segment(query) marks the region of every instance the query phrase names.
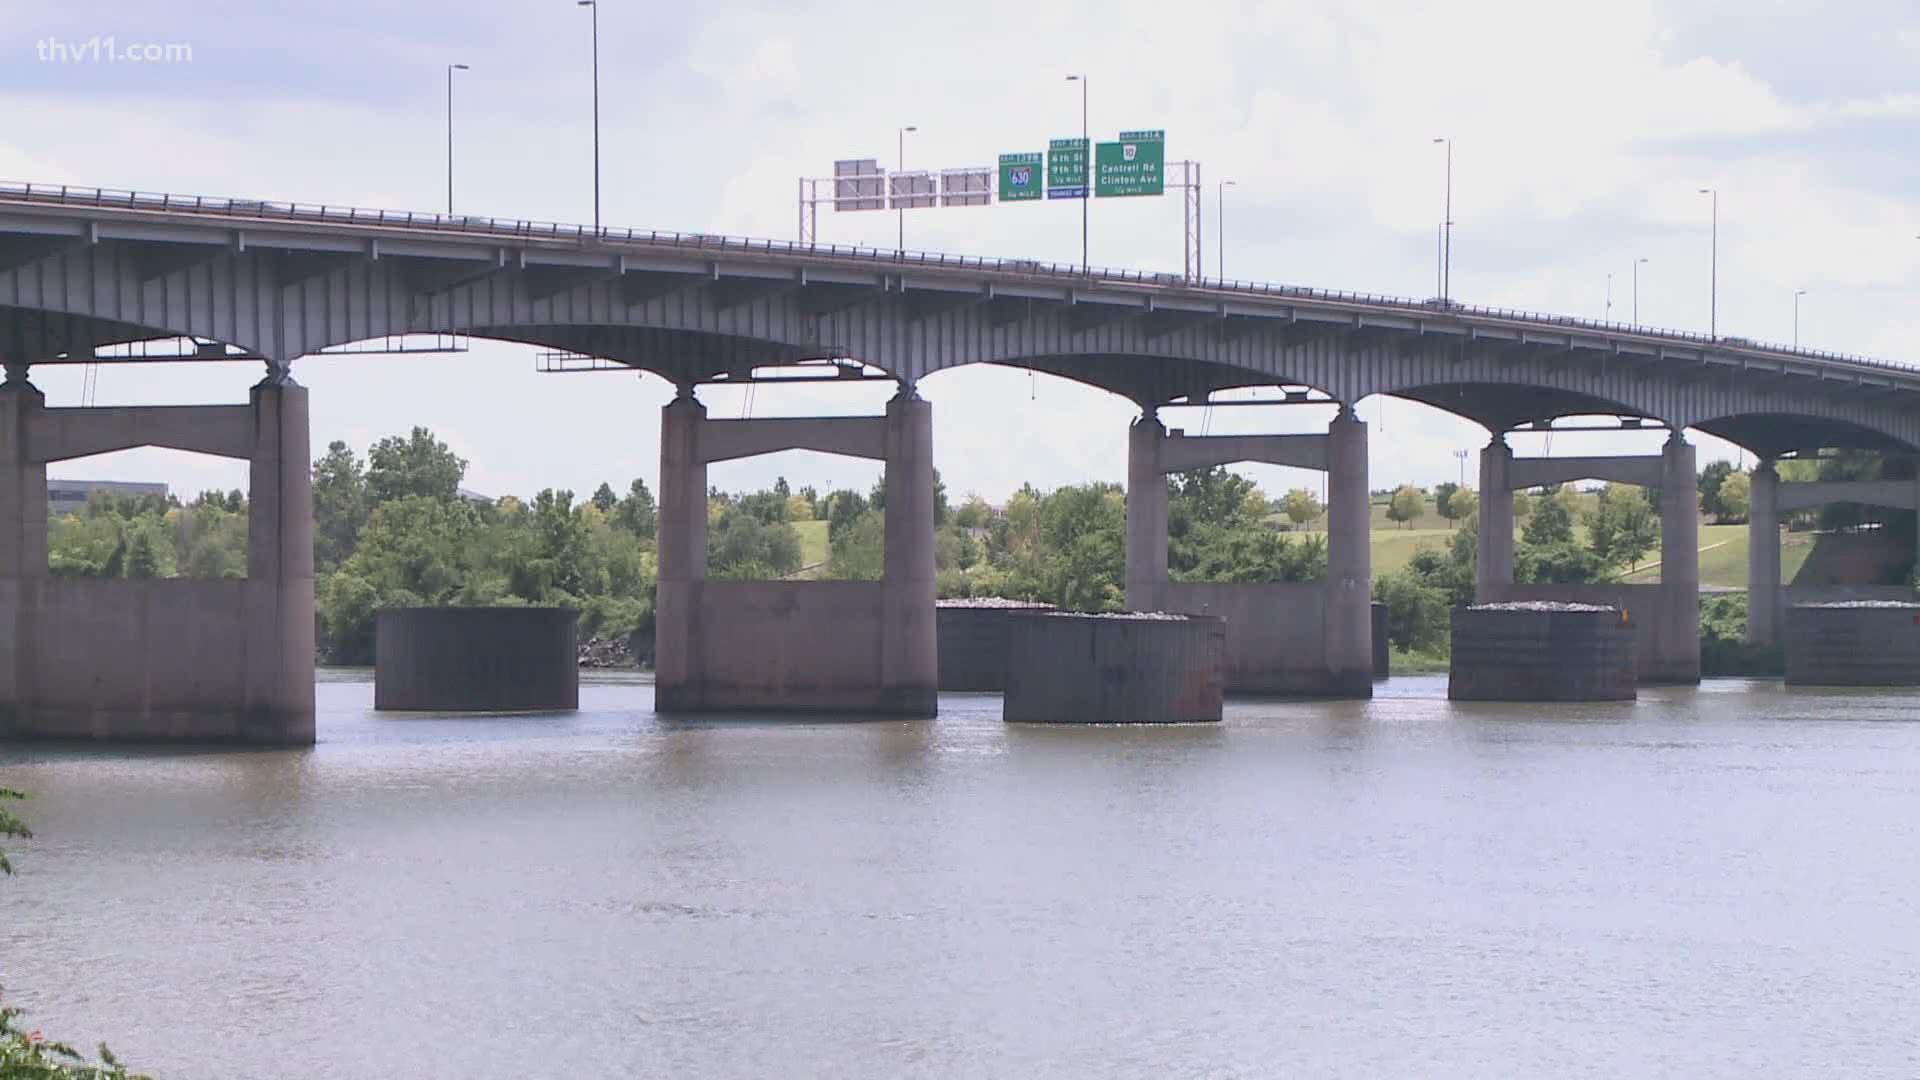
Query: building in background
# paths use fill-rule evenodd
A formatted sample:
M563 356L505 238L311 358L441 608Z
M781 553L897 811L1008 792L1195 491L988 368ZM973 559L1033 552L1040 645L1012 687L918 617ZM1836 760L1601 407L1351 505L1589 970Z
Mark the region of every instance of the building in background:
M85 507L93 492L106 492L117 496L136 497L154 495L164 498L168 493L168 485L162 483L74 480L66 480L49 478L47 482L49 517L78 512Z

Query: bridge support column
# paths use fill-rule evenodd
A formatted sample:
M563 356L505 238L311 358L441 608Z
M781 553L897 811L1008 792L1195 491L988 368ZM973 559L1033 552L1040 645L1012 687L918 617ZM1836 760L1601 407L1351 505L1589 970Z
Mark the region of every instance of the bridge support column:
M1781 587L1781 555L1778 504L1778 473L1772 460L1762 460L1751 473L1749 525L1748 609L1747 638L1754 643L1771 644L1778 640Z
M1700 612L1698 538L1699 521L1695 449L1676 428L1662 450L1662 595L1658 654L1651 658L1653 670L1641 672L1642 682L1697 683L1700 678Z
M244 405L49 409L23 376L0 387L0 643L0 733L21 738L230 742L309 746L315 739L313 528L308 396L277 363ZM114 579L51 577L47 562L46 463L141 445L166 445L249 461L248 559L246 579Z
M1514 583L1514 495L1510 478L1513 456L1502 433L1496 433L1481 453L1479 505L1480 523L1477 547L1476 599L1481 603L1499 601L1501 589Z
M1133 423L1129 433L1128 479L1126 493L1125 604L1130 611L1162 611L1166 604L1169 498L1167 481L1162 465L1162 451L1167 431L1151 409Z
M700 590L706 576L707 548L707 468L699 449L699 433L707 410L685 387L677 397L662 409L658 527L655 651L657 708L676 708L680 689L690 686L700 678L699 659L692 645L697 637Z
M689 388L663 409L654 700L660 712L738 711L843 715L933 716L937 708L937 674L931 406L908 387L889 403L884 416L709 420ZM707 576L707 465L789 449L807 449L885 461L884 562L881 581L709 580Z
M881 695L890 711L931 717L937 711L936 584L931 405L907 386L887 404L884 429L886 505L884 511L884 575L882 584Z
M12 734L16 728L20 706L31 697L31 667L24 644L31 638L30 601L38 582L48 577L47 527L47 487L45 463L33 461L27 449L26 420L45 403L42 394L26 380L26 366L8 362L6 383L0 385L0 636L0 735Z
M1328 577L1323 612L1324 641L1326 661L1334 691L1344 696L1371 697L1373 681L1371 598L1368 428L1345 404L1328 429L1327 452L1328 476Z
M247 708L242 735L247 742L309 744L315 740L315 594L308 391L286 377L284 365L267 381L252 388L250 404L254 413L254 439L250 458L248 588L253 594L248 605Z

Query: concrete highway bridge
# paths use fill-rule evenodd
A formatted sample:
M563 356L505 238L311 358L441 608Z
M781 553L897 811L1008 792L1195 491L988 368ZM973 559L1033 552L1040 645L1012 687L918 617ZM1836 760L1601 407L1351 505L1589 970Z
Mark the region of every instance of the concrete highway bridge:
M1779 513L1835 500L1920 508L1920 484L1778 484L1773 458L1832 446L1920 451L1920 370L1856 357L1523 312L1291 287L994 259L392 211L0 183L0 725L19 733L311 741L313 729L313 575L306 391L291 378L297 358L397 335L453 333L520 342L658 374L679 388L662 419L657 696L661 710L769 708L932 714L935 698L931 406L916 389L926 375L963 364L992 363L1049 372L1127 397L1142 409L1130 432L1126 589L1130 607L1222 613L1230 619L1228 686L1246 691L1354 696L1370 694L1367 429L1352 407L1375 393L1427 403L1483 425L1481 598L1601 598L1629 607L1642 627L1642 677L1683 682L1699 678L1694 429L1743 445L1763 461L1753 484L1752 637L1771 641L1779 624ZM249 577L243 581L103 581L50 578L46 559L46 464L146 444L251 461ZM886 462L886 569L880 582L738 582L705 580L706 465L792 447L874 458ZM1327 471L1329 580L1311 585L1183 584L1166 576L1166 473L1246 460ZM1512 491L1585 477L1646 484L1664 492L1662 585L1526 588L1513 585ZM29 380L34 364L155 359L254 359L266 370L248 402L190 407L48 408ZM708 420L695 388L760 381L795 366L827 379L892 379L900 391L876 418ZM1271 387L1275 403L1338 406L1325 434L1194 436L1164 427L1159 411L1240 387ZM1576 415L1671 432L1658 456L1515 459L1504 436Z

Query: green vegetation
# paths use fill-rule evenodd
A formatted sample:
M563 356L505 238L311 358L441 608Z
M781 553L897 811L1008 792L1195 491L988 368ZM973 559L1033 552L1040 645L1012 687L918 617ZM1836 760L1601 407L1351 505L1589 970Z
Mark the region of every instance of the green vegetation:
M1002 596L1093 610L1116 610L1124 604L1125 500L1117 484L1066 485L1049 493L1023 486L998 513L975 495L950 512L942 490L936 490L936 572L942 597ZM1324 536L1291 537L1267 525L1273 507L1254 483L1224 468L1209 468L1169 478L1168 574L1175 581L1292 582L1325 579L1326 549ZM884 545L883 493L878 487L868 496L836 491L827 501L831 550L826 576L844 579L874 579L880 575Z
M1756 677L1784 675L1784 656L1779 646L1753 643L1745 640L1748 606L1746 594L1740 593L1703 597L1701 609L1701 663L1703 676L1741 676Z
M46 1039L39 1030L23 1027L21 1010L0 1000L0 1077L9 1080L148 1080L143 1075L129 1073L104 1044L98 1046L99 1061L89 1061L70 1045ZM31 832L5 803L26 798L21 792L0 788L0 839L31 838ZM4 850L0 848L0 874L11 875L13 870Z
M238 492L204 494L188 505L171 496L121 496L97 491L79 512L51 519L48 532L49 570L53 575L122 578L187 577L206 578L245 577L247 562L247 523L245 498Z
M594 499L575 505L572 491L545 489L526 502L511 496L479 504L457 494L467 464L422 427L406 436L384 438L369 449L365 467L342 442L334 442L315 467L316 599L321 656L333 664L367 664L372 660L374 612L384 607L459 605L567 606L580 608L582 638L628 633L651 620L656 508L644 481L634 480L625 499L615 500L604 483ZM761 555L763 546L723 528L717 532L743 559Z

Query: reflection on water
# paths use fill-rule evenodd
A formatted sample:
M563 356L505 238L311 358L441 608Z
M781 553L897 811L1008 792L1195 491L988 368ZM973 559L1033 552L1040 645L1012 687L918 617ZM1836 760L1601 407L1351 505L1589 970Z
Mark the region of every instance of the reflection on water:
M1006 727L994 696L949 695L936 722L850 724L656 719L643 680L594 681L575 715L482 717L377 716L363 673L322 682L319 747L291 753L0 751L0 785L31 789L36 842L17 848L19 876L0 885L0 982L56 1035L98 1039L165 1077L566 1076L1912 1076L1920 1066L1910 1007L1920 956L1920 727L1912 694L1786 691L1775 682L1646 691L1638 703L1556 707L1448 704L1443 679L1395 679L1370 703L1235 703L1222 725L1143 729Z

